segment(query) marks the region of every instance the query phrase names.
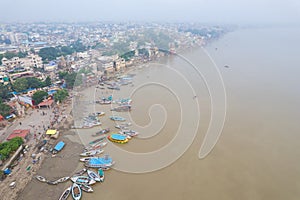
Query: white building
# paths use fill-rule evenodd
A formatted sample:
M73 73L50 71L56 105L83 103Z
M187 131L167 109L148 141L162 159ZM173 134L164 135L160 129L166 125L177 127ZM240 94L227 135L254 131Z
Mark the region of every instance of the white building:
M8 59L4 57L2 60L2 64L7 70L11 69L15 67L24 67L25 69L29 69L34 67L38 68L42 68L43 66L42 58L39 55L31 54L24 58L14 57L12 59Z

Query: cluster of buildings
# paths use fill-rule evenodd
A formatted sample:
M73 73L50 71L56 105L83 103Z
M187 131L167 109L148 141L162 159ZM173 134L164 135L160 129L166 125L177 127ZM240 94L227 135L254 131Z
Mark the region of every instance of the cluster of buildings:
M141 62L146 62L161 56L167 52L174 53L187 48L204 45L213 36L215 32L220 33L224 31L222 28L213 26L209 27L192 24L169 24L147 23L104 23L97 22L93 23L56 23L10 24L0 24L0 56L1 60L0 71L0 82L5 84L9 81L13 81L20 77L37 77L42 80L49 75L53 81L59 81L58 74L59 71L73 71L77 72L84 68L90 72L87 77L87 81L91 76L108 75L113 74L117 71L121 71L125 68ZM53 47L71 47L75 42L79 42L84 46L86 51L76 52L61 56L47 62L39 56L39 52L42 48ZM28 55L22 58L16 56L9 59L5 57L5 52L13 52L17 54L19 51ZM188 30L197 27L206 30L205 34L195 34ZM131 55L126 57L121 56L125 54ZM140 48L144 50L141 54Z

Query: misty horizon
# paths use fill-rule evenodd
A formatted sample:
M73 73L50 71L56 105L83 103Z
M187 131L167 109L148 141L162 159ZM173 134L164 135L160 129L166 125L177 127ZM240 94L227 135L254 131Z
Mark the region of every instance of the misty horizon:
M78 1L76 2L69 0L60 1L56 0L48 1L28 0L24 1L18 0L2 2L2 8L7 8L2 10L2 16L0 20L1 23L20 23L43 22L55 22L59 23L64 22L158 22L178 22L182 23L189 22L199 23L232 24L295 24L300 22L300 3L295 0L290 0L285 2L268 0L263 2L257 0L242 2L237 2L233 0L222 1L222 2L216 0L210 1L198 1L194 0L176 1L166 0L162 2L157 0L145 1L130 0L126 2L115 0L104 2L94 0Z

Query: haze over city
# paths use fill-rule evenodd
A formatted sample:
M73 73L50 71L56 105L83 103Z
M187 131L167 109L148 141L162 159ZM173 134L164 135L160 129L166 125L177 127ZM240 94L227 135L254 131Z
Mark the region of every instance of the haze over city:
M1 0L0 35L0 200L30 200L34 199L53 200L81 199L126 200L132 199L155 200L170 199L174 200L197 199L220 200L267 200L300 199L300 128L299 55L300 33L300 0L90 0Z
M254 23L258 24L267 23L298 23L300 20L300 5L299 1L295 0L279 1L281 0L267 0L263 1L257 0L248 1L226 0L227 1L214 0L210 1L206 0L187 0L183 1L165 0L162 1L158 0L131 0L127 1L115 0L108 1L88 0L83 1L65 0L25 0L19 0L1 1L1 22L38 22L42 21L53 22L103 21L166 21L218 23Z

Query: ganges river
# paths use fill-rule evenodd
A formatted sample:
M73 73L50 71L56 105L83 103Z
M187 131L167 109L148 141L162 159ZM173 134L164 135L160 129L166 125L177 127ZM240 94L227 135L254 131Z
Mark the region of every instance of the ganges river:
M105 150L116 162L114 169L105 172L105 182L94 186L94 193L84 193L83 198L89 200L97 199L108 200L126 200L141 199L145 200L164 199L181 200L186 199L233 200L300 199L300 89L299 47L300 41L300 28L290 27L269 27L241 29L228 33L219 39L212 42L204 48L193 49L142 65L131 72L137 75L133 78L133 83L113 92L113 99L132 97L132 111L128 113L118 113L110 111L111 106L88 104L84 106L91 111L106 111L106 115L101 120L103 128L110 127L115 133L114 124L108 117L113 114L122 116L134 125L130 126L141 134L124 145L109 143ZM104 90L90 88L85 91L86 100L99 99L100 96L109 96ZM94 129L78 131L83 143L93 140ZM201 146L203 152L199 154Z

